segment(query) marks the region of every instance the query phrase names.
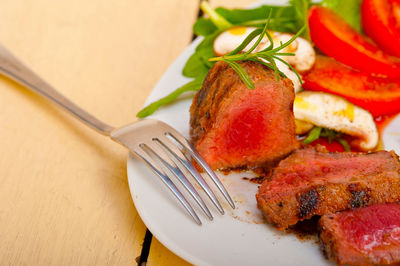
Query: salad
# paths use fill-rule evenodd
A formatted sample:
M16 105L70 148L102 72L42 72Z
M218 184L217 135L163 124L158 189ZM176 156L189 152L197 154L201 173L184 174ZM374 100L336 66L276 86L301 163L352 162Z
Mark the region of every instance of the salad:
M225 61L237 72L246 86L251 90L254 85L246 73L237 62L244 60L257 61L273 69L277 79L287 76L293 83L296 93L293 110L296 120L296 131L298 138L308 145L322 144L332 151L354 150L359 151L371 151L381 148L379 141L379 129L381 124L400 111L400 32L400 0L324 0L318 4L307 0L291 0L287 6L262 6L252 9L232 9L220 8L212 9L207 2L202 2L201 7L208 18L198 18L193 27L194 33L202 38L194 53L187 61L181 74L193 80L141 110L136 116L143 118L153 113L160 107L173 102L186 92L199 90L210 68L218 61Z

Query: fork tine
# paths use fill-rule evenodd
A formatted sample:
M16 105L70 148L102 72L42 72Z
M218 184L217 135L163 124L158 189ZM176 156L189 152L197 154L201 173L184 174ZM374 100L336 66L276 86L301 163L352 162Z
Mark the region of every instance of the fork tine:
M190 147L189 151L196 160L205 170L209 176L213 181L215 184L219 189L232 208L235 209L235 205L233 201L225 188L215 173L205 161L198 153L190 143Z
M211 213L200 196L197 191L182 172L173 160L161 155L163 151L153 145L148 144L144 144L146 148L150 150L157 159L161 163L172 173L175 175L185 188L195 200L210 220L214 219ZM157 143L162 147L161 142L157 138L153 138L153 141ZM168 152L164 153L169 156Z
M134 151L137 156L156 174L171 191L183 206L198 225L202 224L199 218L192 207L172 181L167 175L165 175L164 171L156 165L149 155L141 152L135 149ZM144 149L141 144L140 147L143 151L148 152Z
M161 139L165 142L160 142L165 148L169 150L172 155L178 160L190 173L202 188L213 203L221 214L224 214L224 211L217 198L204 179L192 164L189 157L181 150L169 139L166 136ZM168 146L165 144L167 143L171 144ZM184 156L179 156L182 154Z
M201 156L200 156L196 150L188 140L182 136L175 130L170 130L176 133L172 135L171 131L166 134L168 135L178 142L185 150L191 154L191 155L199 164L206 172L208 175L210 177L221 192L232 208L234 209L235 207L234 203L227 191L214 172Z

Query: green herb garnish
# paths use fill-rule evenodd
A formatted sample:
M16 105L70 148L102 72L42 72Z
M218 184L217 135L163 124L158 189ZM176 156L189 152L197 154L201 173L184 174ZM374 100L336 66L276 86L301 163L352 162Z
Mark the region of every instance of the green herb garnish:
M347 141L343 138L343 134L339 132L330 129L318 127L316 126L310 131L308 135L303 141L305 144L309 144L318 139L321 137L324 137L328 139L328 143L331 144L334 140L341 144L345 150L346 151L351 151L350 146Z
M290 0L290 3L296 12L296 18L295 23L297 23L297 27L305 27L305 29L302 35L302 37L308 40L309 41L311 41L309 29L308 24L308 10L311 4L311 0Z
M200 89L203 81L208 71L216 61L209 61L209 59L215 56L213 49L213 42L218 35L228 27L237 26L249 26L260 27L259 34L269 20L268 29L273 31L293 33L297 32L305 25L303 20L298 16L297 8L305 0L293 0L290 5L284 6L265 5L252 9L228 9L220 7L215 9L210 8L207 4L202 4L201 8L208 16L208 18L199 18L193 26L193 30L196 35L205 37L196 48L195 52L186 63L182 71L183 76L195 79L177 89L170 94L154 102L140 111L136 117L143 118L155 112L159 107L170 103L177 99L183 93L189 91L196 91ZM264 15L271 11L271 16L267 19ZM303 32L308 32L307 27ZM235 63L230 63L236 67ZM245 76L244 79L248 80Z
M152 103L144 108L139 112L138 112L136 116L140 118L143 118L148 116L156 111L160 106L165 105L170 103L180 96L182 93L192 91L197 91L199 87L201 87L203 81L202 79L200 80L196 79L180 87L170 94L162 98L157 101Z
M337 141L342 145L346 152L347 150L347 152L351 151L351 148L349 144L346 140L342 138L338 138Z
M271 36L267 30L269 23L267 22L261 32L258 28L251 33L247 37L238 47L228 54L223 56L210 58L209 61L213 62L216 61L223 61L230 65L237 73L246 86L251 89L254 89L254 84L246 71L235 61L242 61L247 60L259 62L274 70L276 75L277 80L279 80L279 75L286 76L281 72L279 71L274 60L277 60L283 63L293 70L302 84L302 81L297 71L292 68L290 64L278 57L281 56L293 56L293 53L280 53L281 50L288 46L302 33L306 26L302 28L288 41L275 48L273 46L273 41ZM255 53L252 53L259 44L265 35L268 37L270 44L268 47ZM257 37L259 37L252 47L246 53L241 53L243 49ZM269 19L271 14L270 12Z
M318 139L319 139L322 129L321 127L317 127L317 126L313 128L309 133L306 139L305 139L302 141L306 144L309 144Z

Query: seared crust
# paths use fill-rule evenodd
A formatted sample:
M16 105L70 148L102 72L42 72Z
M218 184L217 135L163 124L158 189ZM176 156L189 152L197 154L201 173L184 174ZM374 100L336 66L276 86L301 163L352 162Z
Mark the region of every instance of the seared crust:
M280 230L284 230L300 221L310 218L315 215L323 215L357 207L367 206L372 204L381 203L396 202L400 200L400 165L397 155L393 152L382 151L368 154L346 153L324 153L309 149L295 151L275 168L270 179L263 182L256 197L258 205L267 221ZM333 168L328 168L334 160L336 164ZM354 165L350 162L354 160Z
M338 230L338 225L333 220L336 215L332 214L327 217L323 216L323 219L320 219L318 227L318 235L320 246L325 256L329 259L336 262L339 265L346 264L340 256L338 256L340 248L340 243L336 239L337 234L341 234ZM358 255L353 248L347 246L347 252L350 257L358 257ZM363 265L373 265L371 264L360 264Z
M213 66L212 71L208 72L201 89L194 97L190 110L190 131L191 141L193 145L196 145L198 141L205 133L208 130L212 127L213 122L215 122L217 110L218 110L221 102L228 93L234 91L229 89L231 89L235 83L240 81L239 77L233 73L229 66L223 62L218 62ZM224 75L226 78L222 79L220 78Z

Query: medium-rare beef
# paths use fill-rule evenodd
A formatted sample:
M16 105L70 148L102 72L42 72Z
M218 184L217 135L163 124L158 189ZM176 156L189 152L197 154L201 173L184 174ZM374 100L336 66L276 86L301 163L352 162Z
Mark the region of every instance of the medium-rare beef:
M400 204L380 204L369 206L369 207L350 210L334 214L329 214L322 216L319 223L320 228L319 235L321 246L327 256L339 264L360 265L365 265L400 264Z
M308 219L315 215L322 215L378 203L384 203L400 201L400 165L397 155L393 152L381 151L367 154L347 152L335 153L321 152L311 148L297 150L279 163L270 176L262 183L256 196L259 207L268 221L279 229L283 230L299 221Z
M244 167L250 168L267 166L285 157L298 146L295 133L295 127L293 111L294 91L292 82L285 78L276 79L274 72L262 64L250 61L240 62L255 84L255 89L251 90L245 86L235 71L224 62L218 62L212 67L207 76L200 91L195 96L190 109L191 141L200 153L213 169L224 169Z

